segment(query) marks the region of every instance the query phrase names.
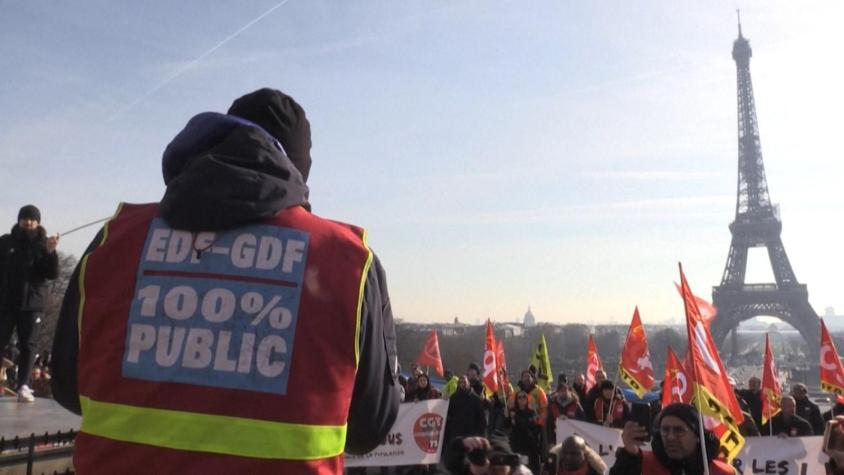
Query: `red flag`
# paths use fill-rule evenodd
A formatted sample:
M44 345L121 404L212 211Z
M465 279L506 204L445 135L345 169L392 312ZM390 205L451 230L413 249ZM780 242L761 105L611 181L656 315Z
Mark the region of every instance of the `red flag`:
M496 359L497 369L501 375L501 370L507 371L506 364L506 360L504 348L503 341L497 341L496 350Z
M590 334L588 339L587 358L586 385L586 391L588 391L596 384L595 377L596 372L603 369L603 364L599 355L592 335Z
M686 367L679 359L673 350L669 345L667 359L666 363L662 397L662 408L672 403L684 403L688 404L692 400L693 392L691 386L691 381L687 372Z
M761 387L762 395L762 404L761 419L763 424L780 411L780 402L782 394L780 384L774 362L772 351L770 345L768 334L766 334L766 343L762 379Z
M416 358L416 363L422 366L428 366L434 368L436 372L440 377L444 377L444 370L438 344L438 338L436 330L432 330L431 334L425 344L422 350Z
M821 390L840 395L844 395L844 369L835 345L828 332L823 319L821 319L821 336L820 359L820 374Z
M497 358L496 359L497 345L493 331L493 327L490 320L488 319L486 333L484 359L483 358L484 368L483 380L486 386L491 392L498 392Z
M638 307L636 307L628 332L621 356L620 365L620 376L623 381L634 390L640 398L651 389L654 383L653 367L650 358L645 331L640 318Z
M717 314L717 309L709 302L697 296L692 295L698 307L700 315L704 322L706 328L710 328L712 322L715 318ZM682 297L683 294L681 286L674 282L676 288Z
M681 289L685 306L689 351L693 377L693 383L696 405L703 416L710 418L714 424L719 424L724 427L715 433L720 436L721 446L726 452L728 462L735 458L745 443L738 430L738 426L744 419L734 391L728 380L728 375L709 331L701 315L693 294L680 265Z

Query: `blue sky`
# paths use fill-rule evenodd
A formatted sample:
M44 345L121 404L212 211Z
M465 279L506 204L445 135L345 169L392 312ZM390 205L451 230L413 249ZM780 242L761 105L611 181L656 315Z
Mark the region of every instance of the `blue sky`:
M304 107L312 124L314 164L309 181L315 213L368 227L372 246L385 264L395 315L409 321L514 320L530 305L541 322L627 322L637 304L646 323L678 317L683 311L672 282L677 279L676 262L682 260L694 291L706 297L720 280L731 238L727 226L734 216L737 159L734 63L729 55L736 33L735 8L742 7L743 29L755 52L751 62L767 176L772 199L781 204L784 243L799 281L809 284L810 301L820 314L828 305L844 310L840 280L844 264L839 130L844 70L839 59L844 5L837 2L486 2L291 1L219 2L18 2L0 0L0 164L4 168L0 197L0 220L11 226L22 203L38 204L49 232L62 231L111 214L118 202L156 202L164 192L159 161L165 146L194 113L225 110L235 97L260 87L271 86L291 93ZM94 228L65 237L60 249L79 255L93 236ZM751 279L766 282L772 275L762 253L751 253ZM238 34L231 36L275 6L279 7Z

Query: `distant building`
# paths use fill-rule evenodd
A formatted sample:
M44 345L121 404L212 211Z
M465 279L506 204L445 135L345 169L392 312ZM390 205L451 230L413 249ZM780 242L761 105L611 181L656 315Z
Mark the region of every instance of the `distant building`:
M532 312L530 308L530 306L529 305L526 313L525 313L523 321L525 329L526 328L532 327L536 326L536 322L535 317Z
M494 326L495 330L499 331L503 334L503 338L519 337L523 335L524 331L522 326L516 323L496 323Z
M844 315L837 315L834 308L830 306L825 308L824 313L822 317L826 325L830 331L840 331L844 330Z

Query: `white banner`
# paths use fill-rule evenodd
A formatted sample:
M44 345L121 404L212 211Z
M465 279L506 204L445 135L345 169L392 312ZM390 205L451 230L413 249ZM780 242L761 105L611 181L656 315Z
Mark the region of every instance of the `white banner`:
M345 454L345 466L350 467L417 465L424 464L437 464L440 459L440 450L443 440L448 404L447 400L436 399L424 401L401 404L395 423L385 439L378 447L371 452L360 456Z
M733 465L744 475L761 474L784 475L812 475L826 473L823 464L829 459L822 452L822 436L783 438L775 437L748 437L744 446ZM559 443L569 435L576 434L584 438L588 445L596 450L610 468L615 462L615 449L622 445L620 430L580 421L557 419L557 442Z

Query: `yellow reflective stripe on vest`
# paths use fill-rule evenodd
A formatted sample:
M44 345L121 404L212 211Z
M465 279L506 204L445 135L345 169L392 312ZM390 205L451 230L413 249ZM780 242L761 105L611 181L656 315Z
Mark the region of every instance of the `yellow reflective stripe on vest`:
M346 425L338 426L312 425L274 422L254 419L147 408L96 401L81 395L82 421L81 432L110 439L173 449L205 452L266 459L310 460L334 457L343 453L346 435Z
M359 364L360 354L360 333L362 314L362 307L364 298L365 286L373 260L373 253L369 247L367 241L368 235L367 231L363 229L362 243L367 251L367 259L364 265L362 272L359 288L358 300L356 310L356 317L354 341L356 371Z

